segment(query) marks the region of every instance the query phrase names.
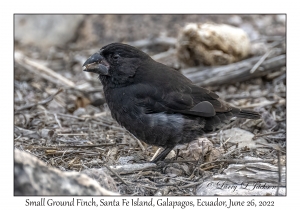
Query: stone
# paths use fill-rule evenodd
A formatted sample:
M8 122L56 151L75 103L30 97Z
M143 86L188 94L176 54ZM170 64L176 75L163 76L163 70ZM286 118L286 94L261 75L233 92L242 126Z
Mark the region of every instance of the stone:
M15 15L14 22L15 20L15 40L25 45L32 45L38 47L42 49L49 48L53 46L61 46L73 40L76 36L78 28L84 19L84 15Z
M112 192L100 186L99 183L86 175L78 172L64 172L58 169L47 166L44 162L26 152L16 149L15 148L14 171L14 194L15 196L19 195L24 196L34 195L43 196L52 196L79 195L83 196L92 195L94 196L99 195L118 195L118 193Z

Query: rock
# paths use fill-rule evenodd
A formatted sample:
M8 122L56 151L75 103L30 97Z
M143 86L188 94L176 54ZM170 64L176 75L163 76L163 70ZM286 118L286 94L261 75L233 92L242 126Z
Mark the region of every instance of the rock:
M91 169L85 170L82 171L82 173L87 175L91 178L97 181L100 185L102 187L110 191L114 192L118 192L118 189L114 180L111 176L104 172L104 171L92 168Z
M203 24L191 23L186 25L180 34L178 39L177 50L177 55L180 60L188 66L197 66L202 64L207 65L224 65L239 61L246 57L250 51L250 42L246 32L239 28L234 27L229 25L221 24L213 24L207 23Z
M183 171L182 170L175 167L170 166L166 168L165 173L170 177L174 177L181 176L183 175Z
M48 195L54 196L73 195L94 195L92 196L101 195L118 195L118 194L107 190L99 185L96 181L92 179L85 174L80 173L76 172L63 172L55 168L49 167L43 162L37 158L25 152L15 149L14 170L14 195L20 195L24 196L35 195L43 196Z
M254 148L259 147L262 145L257 145L258 141L259 143L268 144L268 143L265 139L261 138L258 138L254 140L253 141L254 134L251 133L251 132L238 128L232 128L223 131L223 139L226 139L224 140L225 142L228 138L229 139L227 142L238 144L238 148L244 148L246 147L251 149Z
M86 114L86 109L81 107L80 107L74 111L73 114L75 116L79 117Z
M224 149L219 147L215 148L212 148L212 149L208 156L206 160L206 162L211 162L216 160L220 158L224 153Z
M78 27L79 27L85 16L83 15L15 15L15 39L21 43L27 45L33 45L42 49L44 48L48 48L52 46L60 46L64 45L76 37Z
M199 160L199 158L206 156L212 150L213 146L213 144L206 138L198 138L200 139L190 142L189 144L183 145L186 148L181 147L179 154L179 156L183 157L183 159L188 160Z

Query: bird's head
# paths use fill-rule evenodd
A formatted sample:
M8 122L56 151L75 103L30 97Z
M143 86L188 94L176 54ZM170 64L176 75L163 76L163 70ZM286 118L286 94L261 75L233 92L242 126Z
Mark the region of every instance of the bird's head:
M129 45L118 43L112 43L102 48L97 52L89 57L83 65L85 72L91 72L99 74L100 79L110 80L114 83L119 84L129 83L134 79L132 79L135 75L137 70L142 62L150 58L147 54Z

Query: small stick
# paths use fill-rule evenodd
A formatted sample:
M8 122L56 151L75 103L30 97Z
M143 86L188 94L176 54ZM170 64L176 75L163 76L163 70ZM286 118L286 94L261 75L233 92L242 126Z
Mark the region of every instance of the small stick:
M137 142L140 147L144 153L145 150L145 147L142 145L141 141L134 136L135 135L131 135Z
M139 40L127 43L128 44L138 48L147 47L152 45L156 45L159 44L164 45L175 46L177 42L177 39L172 37L156 37L158 38L148 39Z
M228 84L245 81L254 78L261 77L268 74L268 73L273 72L278 70L286 65L286 54L283 54L270 58L262 63L260 67L264 69L264 71L256 71L251 74L250 71L255 63L262 57L259 56L247 59L236 63L218 67L208 67L204 69L201 67L195 67L181 70L182 73L191 80L194 84L202 86L215 86L224 84Z
M20 135L15 139L13 140L15 141L22 137L22 134Z
M127 182L124 181L118 173L113 170L108 166L105 164L102 165L104 166L112 173L120 179L122 183L125 183L123 184L128 185Z
M121 165L113 166L109 167L111 168L116 172L120 174L127 174L134 173L138 171L147 170L147 169L150 170L157 167L158 166L154 163L144 163L142 164L131 164ZM104 169L100 169L98 170L102 170ZM107 172L106 170L105 172Z
M191 187L202 184L203 182L204 181L201 181L197 182L185 185L179 188L187 188Z
M62 128L61 124L57 116L57 114L54 114L55 120L59 126L61 128Z
M244 106L239 107L243 109L252 108L259 107L263 107L271 105L278 103L278 101L264 101L264 102L252 104Z
M85 118L83 118L71 115L59 113L55 113L58 115L62 117L75 118L73 119L81 120L85 120Z
M204 171L207 170L220 166L218 165L212 165L214 166L210 166L202 169L200 169Z
M87 145L58 145L54 147L32 147L35 149L41 149L52 150L52 149L54 150L60 148L70 147L81 148L99 147L106 146L113 146L117 144L115 143L105 143L101 144ZM120 145L119 143L118 145Z
M253 74L257 69L265 60L271 53L272 51L273 53L273 49L269 51L264 54L260 59L252 68L250 71L251 74Z
M111 129L125 132L126 130L124 128L120 127L113 126L111 125L107 125L103 123L93 120L91 121L96 124L101 126L110 128Z
M223 162L232 163L234 164L249 163L263 162L266 163L275 161L273 159L257 160L244 160L236 159L232 159L230 160L218 160L205 163L201 165L200 164L200 168L206 165L214 163Z
M257 134L252 138L255 139L258 137L264 136L277 134L282 133L287 133L284 131L276 131L278 132L273 132L261 134Z
M201 164L200 167L200 168L204 166L209 164L221 162L234 163L251 163L262 162L266 163L275 161L272 159L256 160L248 160L232 159L221 159L223 160L218 160L205 163ZM163 161L166 163L196 163L199 161L197 160L176 160L172 161L168 160Z
M154 185L157 187L171 186L178 186L178 183L167 183L165 184L160 184Z
M158 190L158 188L150 186L138 184L142 187L147 188L148 188L152 190ZM137 184L131 183L135 185Z
M52 101L56 95L57 95L63 91L64 90L60 88L59 90L52 95L45 99L37 103L26 105L23 106L17 109L16 111L20 111L25 109L29 109L35 106L42 105L46 104Z
M140 140L136 138L137 142L141 148L143 152L144 150L145 152L145 148L142 144Z
M259 148L270 148L275 150L280 151L284 153L286 153L286 152L281 150L278 145L270 145L258 142L255 144L259 144L267 147L256 147Z
M156 54L152 56L151 55L152 59L157 60L167 57L173 54L175 54L176 50L175 52L175 49L171 48L169 50L158 54Z
M59 136L85 136L90 134L84 133L65 133L63 134L56 134Z
M155 153L151 159L150 161L153 161L157 155L161 152L162 148L159 148Z
M37 70L36 73L39 74L46 74L57 80L58 80L66 86L75 88L75 84L71 81L61 75L57 73L51 69L33 60L23 54L24 53L19 52L15 52L15 61L21 65L22 66L26 68L27 67L23 65L25 64L31 66L29 67L33 67Z
M84 153L84 151L66 151L68 150L64 151L49 150L47 150L45 151L46 155L59 155L63 154L61 155L68 154L77 154Z
M232 138L230 137L222 144L224 145Z

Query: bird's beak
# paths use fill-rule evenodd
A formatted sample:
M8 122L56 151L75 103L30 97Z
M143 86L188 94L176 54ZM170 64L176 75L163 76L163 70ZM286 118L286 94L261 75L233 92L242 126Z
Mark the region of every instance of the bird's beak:
M109 69L110 65L109 64L106 60L101 54L101 51L98 52L92 55L87 59L83 65L84 69L83 71L96 73L100 75L105 75L109 76Z

